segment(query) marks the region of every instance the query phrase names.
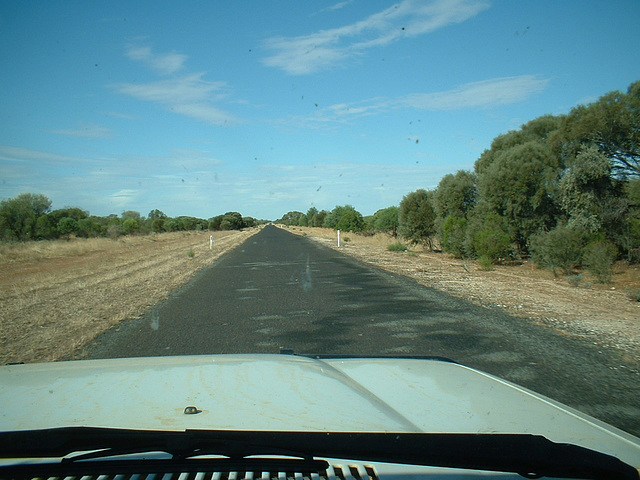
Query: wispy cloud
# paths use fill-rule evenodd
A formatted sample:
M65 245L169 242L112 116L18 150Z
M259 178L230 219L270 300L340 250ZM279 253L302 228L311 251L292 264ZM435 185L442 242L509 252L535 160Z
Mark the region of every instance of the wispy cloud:
M350 4L353 3L353 0L350 0L341 2L338 3L327 7L327 10L337 10L341 9Z
M105 127L91 123L85 124L81 123L78 128L72 129L54 129L49 131L52 133L76 137L93 138L110 138L112 134L111 130Z
M335 104L318 110L314 116L295 120L295 124L313 125L318 126L339 123L345 123L358 118L379 114L398 109L408 109L438 111L443 111L478 108L492 108L524 101L541 92L546 88L549 80L537 75L520 75L522 76L503 77L465 84L450 90L428 93L415 93L397 97L378 97L355 102Z
M347 6L352 3L353 3L353 0L347 0L329 6L320 10L311 16L321 13L335 11L339 10Z
M215 82L204 80L204 72L176 75L156 81L147 83L119 83L110 86L117 91L141 100L162 104L175 113L181 114L214 125L221 125L237 121L234 116L216 106L216 103L226 96L224 90L227 83L219 81ZM131 59L141 61L163 75L172 74L182 69L187 56L178 54L154 54L149 47L128 47L126 54Z
M0 161L19 164L26 163L36 163L56 165L69 165L75 162L87 164L92 162L90 159L57 154L55 153L7 145L0 145Z
M153 53L149 46L138 46L130 45L126 50L126 56L133 60L142 62L159 73L164 75L174 73L182 69L188 57L185 55L173 52L161 54Z
M547 86L548 80L535 75L520 75L522 76L504 77L466 84L451 90L433 93L412 94L400 99L399 103L404 106L429 110L451 110L465 108L489 108L523 101L540 92Z
M265 41L266 48L275 52L262 61L265 65L282 69L288 73L298 75L313 73L333 66L363 53L370 48L386 45L405 37L413 37L431 32L452 24L460 23L476 15L489 6L485 0L434 0L427 2L423 0L403 0L402 2L352 24L337 28L319 31L308 35L293 37L274 37Z

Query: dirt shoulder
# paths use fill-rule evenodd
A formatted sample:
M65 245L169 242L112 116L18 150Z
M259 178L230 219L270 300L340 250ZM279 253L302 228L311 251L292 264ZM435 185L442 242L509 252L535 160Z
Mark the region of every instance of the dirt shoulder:
M243 231L214 232L212 245L210 241L211 232L180 232L116 239L78 239L29 243L0 246L0 363L56 361L71 358L97 336L127 318L136 318L189 280L196 272L212 263L222 255L254 234L259 229L250 229Z
M497 266L491 271L481 271L475 261L453 259L447 254L423 251L417 247L405 252L390 252L386 246L397 241L388 235L380 234L372 237L349 233L342 234L341 246L337 247L336 232L330 229L291 227L288 231L301 235L386 270L414 278L420 284L438 289L483 306L503 309L510 314L542 324L563 334L580 336L595 344L618 349L625 363L640 369L640 302L633 302L626 293L627 288L640 289L640 269L637 265L622 269L618 268L610 285L600 285L590 282L588 276L579 287L572 286L563 278L555 278L551 272L538 269L529 261L516 266Z

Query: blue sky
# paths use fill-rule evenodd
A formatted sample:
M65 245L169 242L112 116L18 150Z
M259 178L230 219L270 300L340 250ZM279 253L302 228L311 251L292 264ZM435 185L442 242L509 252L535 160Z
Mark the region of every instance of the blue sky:
M148 1L109 1L0 2L0 200L26 192L46 194L57 208L78 206L100 216L134 209L145 215L156 207L171 216L188 215L206 218L232 210L256 218L277 219L289 210L328 209L349 203L365 215L400 202L403 195L419 188L435 188L443 175L469 169L494 137L541 115L566 113L575 105L592 101L612 90L624 90L640 77L640 1L549 1L403 0L395 3L372 0L332 1Z

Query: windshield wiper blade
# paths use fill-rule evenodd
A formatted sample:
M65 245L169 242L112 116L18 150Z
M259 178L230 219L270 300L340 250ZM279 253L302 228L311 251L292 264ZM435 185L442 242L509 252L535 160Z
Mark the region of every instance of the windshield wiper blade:
M167 452L178 460L200 455L222 455L236 460L255 455L283 455L300 457L307 461L317 457L458 468L516 473L532 478L547 476L565 478L610 479L639 479L638 470L614 457L576 445L555 443L542 436L524 434L370 433L188 430L184 431L154 431L80 427L0 433L0 458L64 457L75 452L96 450L100 457L126 453Z

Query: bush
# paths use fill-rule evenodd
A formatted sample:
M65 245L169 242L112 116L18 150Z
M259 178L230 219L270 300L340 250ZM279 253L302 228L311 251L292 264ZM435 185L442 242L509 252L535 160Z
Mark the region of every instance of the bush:
M584 249L583 258L583 263L586 268L596 279L597 283L610 283L612 275L613 265L618 253L616 247L608 241L597 241L591 243Z
M195 257L195 253L193 249L194 248L190 248L188 252L188 256L189 258L193 258Z
M581 285L584 279L584 276L580 274L576 275L570 275L566 277L567 282L572 286L577 288Z
M78 222L73 218L67 217L63 217L59 222L56 229L61 236L66 236L68 239L71 234L78 232Z
M630 300L637 302L640 302L640 288L636 288L634 289L629 287L626 288L627 296Z
M422 188L403 197L398 211L399 217L399 234L412 244L423 244L433 251L433 237L436 232L435 224L436 216L431 203L432 192L427 192Z
M115 223L108 225L106 229L106 234L109 238L114 239L115 239L123 235L123 231L121 225L116 223Z
M139 229L140 228L139 224L137 220L133 218L126 218L122 223L122 228L125 234L130 235L136 233Z
M407 246L404 244L400 242L395 242L395 243L388 245L387 250L397 252L403 252L407 250Z
M448 216L445 220L442 226L442 244L444 251L452 254L457 258L462 258L464 255L464 246L467 224L466 218Z
M496 226L487 225L475 234L473 240L473 246L476 253L481 257L487 257L492 262L500 258L505 257L509 254L510 239L509 235L500 228Z
M479 269L483 271L489 271L493 270L493 261L488 255L484 255L478 258Z
M550 269L556 275L559 268L565 275L569 275L576 266L580 265L582 257L582 253L587 237L585 232L581 229L564 225L559 225L551 231L537 234L532 237L530 241L530 249L532 258L539 267Z

